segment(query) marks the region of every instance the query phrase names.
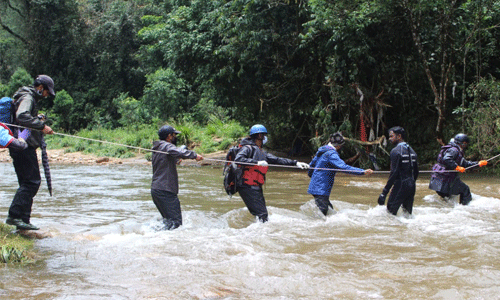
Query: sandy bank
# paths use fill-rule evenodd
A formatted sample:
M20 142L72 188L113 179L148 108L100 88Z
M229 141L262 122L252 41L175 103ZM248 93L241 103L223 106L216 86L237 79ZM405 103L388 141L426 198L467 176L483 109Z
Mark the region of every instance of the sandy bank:
M89 154L85 154L80 152L65 153L65 149L51 149L47 151L49 159L49 163L54 164L77 164L98 165L121 164L152 164L145 157L143 153L139 154L134 157L124 159L109 157L101 157ZM220 162L207 160L198 163L194 160L183 160L181 165L190 165L194 164L209 165L216 165L221 164ZM0 162L5 162L9 163L12 162L8 149L0 149ZM218 152L202 155L208 159L225 159L225 151L220 151ZM37 151L39 160L41 159L41 152L39 148Z

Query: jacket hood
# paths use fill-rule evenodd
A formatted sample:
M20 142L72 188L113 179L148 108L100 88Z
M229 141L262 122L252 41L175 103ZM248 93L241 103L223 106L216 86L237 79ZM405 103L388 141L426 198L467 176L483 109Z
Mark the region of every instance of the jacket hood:
M453 142L452 142L448 145L442 147L446 147L450 148L453 147L458 149L459 151L463 151L461 147L457 144Z
M22 96L26 94L30 94L34 97L37 102L39 100L43 97L39 95L36 92L35 88L31 86L23 86L17 90L13 96L13 99L16 100Z
M240 143L240 145L244 146L247 145L256 146L256 145L255 141L251 138L247 137L248 138L244 138Z
M153 148L151 149L155 150L159 149L162 144L166 143L168 142L161 140L157 140L159 141L154 141L153 144Z
M329 145L323 145L325 146L321 146L318 150L316 155L321 155L328 151L332 150L336 150L335 148Z

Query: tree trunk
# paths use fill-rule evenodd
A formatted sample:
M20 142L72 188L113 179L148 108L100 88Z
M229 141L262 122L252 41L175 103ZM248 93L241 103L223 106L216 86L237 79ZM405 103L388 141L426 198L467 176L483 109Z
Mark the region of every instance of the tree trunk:
M449 76L453 66L452 61L448 62L448 54L445 48L449 41L448 34L448 28L450 16L454 10L453 9L447 14L443 13L440 36L441 50L441 58L440 73L439 88L435 83L430 66L429 61L425 55L419 32L419 23L415 18L412 10L409 5L408 0L404 0L403 4L409 15L410 26L413 40L417 49L430 86L434 95L434 105L437 111L438 116L435 131L435 138L439 144L444 145L443 136L443 132L446 119L447 91ZM454 7L457 1L452 1L450 7Z

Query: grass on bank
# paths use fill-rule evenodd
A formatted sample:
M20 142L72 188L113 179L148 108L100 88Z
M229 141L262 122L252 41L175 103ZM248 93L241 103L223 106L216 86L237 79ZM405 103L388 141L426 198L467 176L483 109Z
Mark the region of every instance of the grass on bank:
M14 232L15 227L0 223L0 263L28 263L33 261L33 254L31 251L33 248L34 242L33 240L15 233Z
M133 157L140 153L144 153L144 151L136 148L151 149L153 141L158 140L158 130L163 124L145 124L143 125L132 125L125 127L114 129L95 128L91 130L87 129L82 130L73 135L62 136L56 134L46 136L46 141L49 149L55 149L66 148L65 152L81 152L94 155L121 158L126 158ZM202 154L205 154L227 149L247 134L247 129L235 121L230 121L224 122L217 119L212 119L205 127L192 122L169 122L168 124L174 127L182 133L178 137L177 145L186 145L190 149ZM149 151L146 155L147 159L152 155ZM112 143L131 146L129 147L111 144ZM110 143L104 143L97 141L105 141Z

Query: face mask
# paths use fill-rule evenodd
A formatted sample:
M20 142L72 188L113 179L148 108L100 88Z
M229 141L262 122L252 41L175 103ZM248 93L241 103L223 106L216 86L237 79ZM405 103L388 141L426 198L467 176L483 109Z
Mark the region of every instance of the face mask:
M171 141L171 142L173 145L177 145L177 137L174 137Z
M265 136L263 140L263 144L266 144L268 140L267 136Z

